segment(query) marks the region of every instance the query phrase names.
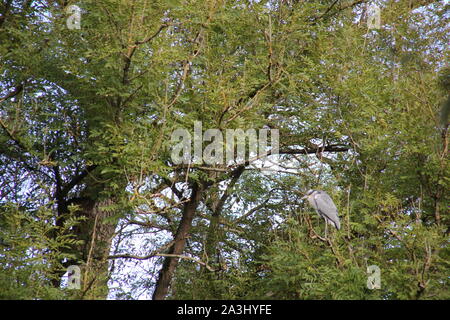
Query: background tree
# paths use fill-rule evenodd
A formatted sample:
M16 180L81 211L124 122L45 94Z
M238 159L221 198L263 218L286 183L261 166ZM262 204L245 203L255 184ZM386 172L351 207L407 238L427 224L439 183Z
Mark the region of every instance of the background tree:
M38 283L48 284L48 294L32 289L19 297L62 298L137 298L140 291L156 299L168 298L322 298L385 299L448 298L447 204L449 200L448 127L439 123L439 108L447 94L438 83L439 75L445 74L446 8L442 1L380 1L383 26L378 30L366 30L366 1L151 1L103 1L3 1L0 10L0 98L1 228L2 250L0 256L8 267L19 265L40 277L21 277L18 281L36 289ZM170 133L183 126L192 132L194 121L201 121L204 129L267 128L280 129L280 159L267 176L248 162L223 165L175 165L170 158ZM324 239L323 225L299 199L309 187L321 187L331 194L341 212L342 230ZM70 264L82 265L82 289L71 294L60 288L60 278ZM376 264L382 269L382 290L366 289L366 266ZM81 7L81 29L67 29L65 8L72 3ZM11 246L14 231L33 241ZM0 279L9 279L15 268L3 268ZM137 278L129 278L131 261L136 261ZM42 256L42 269L37 269L29 259ZM12 229L18 220L26 220L26 228ZM34 231L45 222L48 230ZM42 250L32 254L35 245ZM22 252L16 261L14 253Z

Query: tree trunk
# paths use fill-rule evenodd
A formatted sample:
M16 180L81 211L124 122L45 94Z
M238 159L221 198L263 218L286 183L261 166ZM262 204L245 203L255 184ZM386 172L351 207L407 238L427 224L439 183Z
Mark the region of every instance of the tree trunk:
M187 237L190 231L197 207L201 199L202 189L197 183L194 183L191 196L189 201L185 203L183 210L183 215L174 238L174 243L169 250L168 254L179 255L184 251ZM160 272L153 296L153 300L163 300L166 296L169 290L171 281L175 270L180 259L176 257L166 257Z
M103 208L114 203L114 199L99 200L95 200L88 198L74 198L62 204L61 210L67 212L68 205L75 205L79 207L75 212L77 216L81 216L85 218L73 231L76 240L82 240L82 244L76 245L68 250L68 253L74 254L77 259L64 263L65 267L72 265L78 265L81 270L81 286L80 291L75 294L75 298L80 299L106 299L108 294L108 288L107 284L109 277L108 258L117 223L104 220L113 214L113 211ZM60 278L65 273L65 269L56 273L60 276L54 282L55 287L60 287ZM61 218L57 223L62 224L64 220Z
M206 236L205 246L206 262L210 265L214 265L218 263L217 254L217 246L219 239L219 231L220 233L219 226L220 212L217 211L212 214L210 221L210 224L208 228L207 237ZM206 271L208 269L202 268Z
M100 201L95 201L89 200L85 202L82 213L87 219L82 224L78 234L78 238L83 239L84 243L81 249L82 259L85 263L82 267L82 287L80 299L106 299L108 294L109 266L107 258L109 254L116 227L116 223L110 222L106 222L105 219L111 216L113 212L103 208L114 203L113 198Z

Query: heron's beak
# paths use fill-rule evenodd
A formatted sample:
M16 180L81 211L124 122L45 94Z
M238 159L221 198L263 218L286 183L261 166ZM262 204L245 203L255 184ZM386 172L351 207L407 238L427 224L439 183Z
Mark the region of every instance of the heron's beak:
M301 198L301 199L305 199L309 196L306 195Z

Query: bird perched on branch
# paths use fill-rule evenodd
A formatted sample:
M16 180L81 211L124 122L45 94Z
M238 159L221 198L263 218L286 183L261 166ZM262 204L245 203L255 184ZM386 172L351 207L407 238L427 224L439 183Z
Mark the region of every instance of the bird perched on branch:
M327 224L333 225L336 229L340 230L340 223L338 215L338 211L333 201L329 195L325 192L320 190L309 190L306 194L302 199L307 199L310 204L325 221L325 238L327 235Z

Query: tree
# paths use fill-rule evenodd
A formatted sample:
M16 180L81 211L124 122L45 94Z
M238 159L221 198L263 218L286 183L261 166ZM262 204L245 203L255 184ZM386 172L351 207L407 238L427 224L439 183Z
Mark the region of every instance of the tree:
M46 253L54 255L45 262L48 278L57 293L61 289L60 279L69 264L82 265L82 289L75 294L61 297L102 299L112 295L107 286L121 281L140 288L151 288L153 299L176 298L370 298L401 299L446 297L447 249L445 245L448 203L448 130L439 123L439 110L446 93L439 88L438 72L444 69L445 5L434 1L382 2L383 29L366 30L366 1L233 1L158 2L101 0L80 2L81 29L68 29L66 7L71 1L5 1L0 8L1 110L0 160L2 169L0 207L5 218L15 206L33 225L49 221L49 240L57 243ZM175 164L171 157L171 132L181 127L191 130L198 120L204 129L278 129L281 137L280 158L273 174L265 175L248 161L231 164ZM334 196L342 216L343 230L327 240L299 199L308 186L321 186ZM117 273L129 260L150 261L152 280L139 283L121 279ZM365 287L366 263L378 264L382 271L382 291L370 291ZM131 239L141 233L137 250ZM114 296L130 298L129 292L119 292ZM27 254L20 263L29 267ZM50 214L45 220L38 212ZM34 234L26 228L22 234Z

